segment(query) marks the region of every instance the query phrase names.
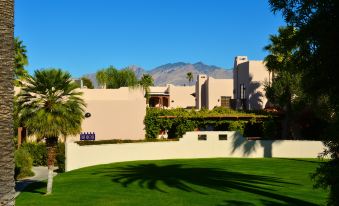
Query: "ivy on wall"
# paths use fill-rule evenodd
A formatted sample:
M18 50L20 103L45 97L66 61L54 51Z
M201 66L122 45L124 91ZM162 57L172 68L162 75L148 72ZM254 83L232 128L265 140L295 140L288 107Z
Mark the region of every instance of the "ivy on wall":
M276 138L277 133L276 129L277 121L268 115L266 114L251 113L241 112L224 108L216 108L212 110L188 110L179 108L177 109L168 109L148 108L144 121L146 133L146 138L149 139L157 138L161 132L166 131L169 138L181 138L187 131L202 130L229 131L238 131L245 136ZM276 131L271 132L272 129Z

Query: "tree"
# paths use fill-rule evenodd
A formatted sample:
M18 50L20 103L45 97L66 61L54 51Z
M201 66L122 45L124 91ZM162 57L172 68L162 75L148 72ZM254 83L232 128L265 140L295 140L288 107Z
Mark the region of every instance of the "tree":
M324 154L331 156L331 160L321 165L313 176L316 181L315 186L330 187L330 193L328 201L328 205L339 205L339 180L338 176L339 160L339 124L339 85L337 82L339 78L339 62L337 61L339 49L338 37L339 35L339 10L339 1L335 0L319 0L315 1L301 0L269 0L270 5L274 13L281 12L288 25L293 27L297 30L294 44L300 49L294 55L293 63L302 74L301 82L304 93L310 101L313 108L319 111L318 115L323 119L327 124L322 135L322 139L327 148L324 152Z
M154 86L154 82L153 77L149 74L143 74L143 75L140 80L139 83L141 87L142 87L145 92L145 97L148 104L150 96L150 94L149 96L150 90L150 86Z
M13 128L13 105L14 87L13 83L15 63L14 56L15 56L14 47L14 0L0 0L0 109L0 161L0 205L14 205L15 203L14 160Z
M289 138L291 134L290 127L292 111L292 103L302 96L301 93L301 84L300 86L301 76L300 71L297 71L293 62L294 55L298 48L292 43L290 43L294 41L296 30L292 27L280 27L278 31L278 35L271 35L270 38L271 43L264 48L270 54L264 58L266 65L267 69L272 73L272 83L265 83L265 88L266 96L272 104L279 105L283 109L285 114L284 116L282 136L283 139Z
M190 86L190 82L194 81L193 80L193 76L192 72L188 72L186 75L187 80L188 78L189 84Z
M16 84L19 84L19 80L27 76L28 74L27 69L26 71L24 67L28 65L28 59L26 53L27 53L26 46L22 43L24 42L17 37L16 37L14 41L15 55L15 74Z
M106 73L104 69L97 71L96 74L96 78L98 83L102 88L106 88L106 86L107 78Z
M93 83L92 82L89 78L85 77L82 77L81 79L83 82L83 86L85 86L89 89L94 89Z
M26 128L39 139L45 138L48 154L48 175L47 194L52 194L53 173L57 142L60 137L65 137L69 135L76 135L80 133L81 129L81 123L84 117L84 110L85 104L81 97L82 93L77 90L78 85L72 81L70 74L59 69L48 69L44 70L38 70L34 72L34 76L29 76L26 78L21 91L18 95L18 99L20 110L20 117Z
M137 79L135 74L131 69L127 68L120 70L118 70L112 66L108 67L108 68L100 70L96 73L96 77L99 84L106 88L111 89L116 89L122 87L132 87L137 85L138 83Z

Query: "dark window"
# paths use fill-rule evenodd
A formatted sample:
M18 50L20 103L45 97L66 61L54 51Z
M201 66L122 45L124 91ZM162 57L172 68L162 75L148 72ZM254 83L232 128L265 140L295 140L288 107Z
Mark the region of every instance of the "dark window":
M206 141L207 139L207 135L203 134L202 135L198 135L198 140L201 141Z
M221 96L221 107L230 108L230 104L231 98L230 96Z
M240 84L240 99L245 99L246 93L246 88L244 84Z
M227 134L220 134L219 136L219 140L227 140Z

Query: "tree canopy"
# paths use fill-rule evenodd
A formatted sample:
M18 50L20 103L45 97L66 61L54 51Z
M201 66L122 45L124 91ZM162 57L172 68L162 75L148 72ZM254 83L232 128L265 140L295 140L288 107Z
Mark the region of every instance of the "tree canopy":
M96 73L96 78L99 84L103 87L110 89L116 89L122 87L127 87L136 86L138 83L138 81L134 72L134 71L128 68L122 69L123 70L118 70L112 66L108 67L108 68L100 70Z
M339 35L339 1L335 0L319 0L315 1L305 0L269 0L271 8L274 13L281 12L288 26L295 28L296 32L295 37L288 45L286 42L282 45L287 47L291 45L299 49L293 54L293 58L290 62L295 65L293 68L296 73L302 73L301 82L303 91L314 111L318 111L317 115L327 123L323 130L322 139L327 148L323 153L331 156L332 160L321 165L313 176L316 181L316 186L321 186L330 188L330 195L328 201L328 205L339 205L339 181L338 177L339 165L339 88L338 80L339 76L339 61L337 61L339 49L338 37Z

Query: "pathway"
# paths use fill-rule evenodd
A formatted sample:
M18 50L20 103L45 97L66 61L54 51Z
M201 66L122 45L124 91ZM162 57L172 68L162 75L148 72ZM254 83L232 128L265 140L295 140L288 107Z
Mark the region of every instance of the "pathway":
M40 166L38 167L33 167L32 170L33 171L35 175L33 177L29 177L16 181L16 187L15 185L16 192L15 197L17 197L20 193L20 192L24 190L25 187L32 183L40 181L46 180L48 175L48 168L44 166ZM56 173L54 173L54 176L58 174ZM55 169L57 169L56 166Z

